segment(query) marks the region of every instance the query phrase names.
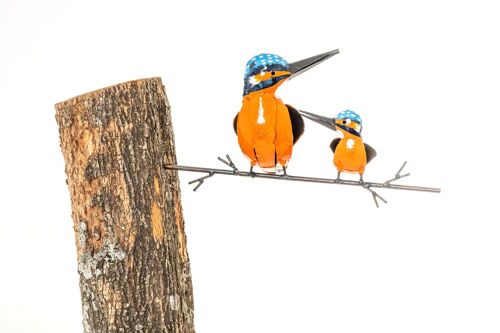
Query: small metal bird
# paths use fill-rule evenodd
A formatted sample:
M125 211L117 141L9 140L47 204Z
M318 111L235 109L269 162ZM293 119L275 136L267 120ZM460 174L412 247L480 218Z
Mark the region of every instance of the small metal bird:
M256 164L266 172L286 174L286 166L291 158L293 146L304 132L304 122L297 110L289 105L285 105L275 94L278 87L285 81L302 73L338 53L338 49L292 63L289 63L281 57L273 54L260 54L252 58L247 62L244 79L244 87L242 107L234 119L233 124L241 150L251 163L250 173Z
M358 173L360 176L360 182L363 183L363 174L365 170L366 164L370 162L376 155L376 151L369 145L363 142L361 137L362 123L361 117L353 111L349 110L342 111L334 118L330 118L299 110L299 113L304 117L318 123L335 131L339 130L342 134L342 138L336 138L331 142L330 147L334 155L333 162L338 171L337 180L340 180L340 172Z

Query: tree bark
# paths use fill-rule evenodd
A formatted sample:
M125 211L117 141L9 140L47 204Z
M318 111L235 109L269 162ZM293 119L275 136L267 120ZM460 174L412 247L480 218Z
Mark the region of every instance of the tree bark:
M56 119L59 126L60 142L66 165L67 182L71 199L73 224L75 232L82 303L84 331L96 333L109 332L194 332L192 286L177 171L163 169L163 163L176 164L175 146L169 105L160 77L128 82L99 90L56 104Z

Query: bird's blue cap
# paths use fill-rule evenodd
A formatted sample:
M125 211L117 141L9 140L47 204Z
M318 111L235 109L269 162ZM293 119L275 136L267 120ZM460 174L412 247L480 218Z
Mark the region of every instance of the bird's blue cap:
M351 110L346 110L341 112L337 115L336 119L349 119L356 122L360 125L362 125L362 120L360 116L358 114Z
M273 54L262 53L253 57L247 62L245 70L245 79L251 76L255 75L259 73L263 70L272 71L289 71L289 64L286 60L281 57L277 55Z

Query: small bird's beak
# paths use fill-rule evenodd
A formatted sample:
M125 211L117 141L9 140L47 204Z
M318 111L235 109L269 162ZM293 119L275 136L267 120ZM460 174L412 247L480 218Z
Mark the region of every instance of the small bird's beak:
M327 52L295 62L289 64L289 70L292 74L291 73L290 79L306 71L322 62L327 59L339 53L339 49Z
M318 115L308 112L301 110L297 111L304 117L315 122L320 124L332 130L336 131L335 118L330 118Z

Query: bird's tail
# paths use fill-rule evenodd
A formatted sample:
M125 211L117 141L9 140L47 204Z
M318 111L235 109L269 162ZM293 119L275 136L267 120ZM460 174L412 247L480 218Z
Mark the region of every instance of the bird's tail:
M273 173L275 172L276 160L276 148L274 144L263 140L256 140L254 148L255 148L255 152L257 163L262 170L266 172Z

